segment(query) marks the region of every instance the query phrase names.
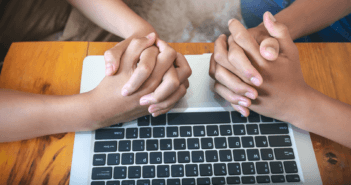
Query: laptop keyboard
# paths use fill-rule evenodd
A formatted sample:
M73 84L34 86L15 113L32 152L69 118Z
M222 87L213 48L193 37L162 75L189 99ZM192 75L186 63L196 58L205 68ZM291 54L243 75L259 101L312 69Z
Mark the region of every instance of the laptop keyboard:
M249 118L243 117L237 112L222 111L224 112L171 113L155 117L146 116L138 119L138 127L132 128L123 128L121 124L114 125L109 128L100 129L95 131L94 151L92 159L91 185L191 185L232 184L279 183L300 182L300 177L298 173L298 165L295 159L295 152L292 147L293 144L289 134L289 127L286 123L251 112Z

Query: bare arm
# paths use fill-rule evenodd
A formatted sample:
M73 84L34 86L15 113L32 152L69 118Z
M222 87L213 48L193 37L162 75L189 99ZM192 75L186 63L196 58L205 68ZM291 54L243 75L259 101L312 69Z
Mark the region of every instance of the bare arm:
M138 37L145 36L149 33L154 32L156 33L154 29L150 24L135 13L121 0L68 0L69 4L70 3L78 9L87 17L95 23L104 29L114 34L122 37L127 38L131 36Z

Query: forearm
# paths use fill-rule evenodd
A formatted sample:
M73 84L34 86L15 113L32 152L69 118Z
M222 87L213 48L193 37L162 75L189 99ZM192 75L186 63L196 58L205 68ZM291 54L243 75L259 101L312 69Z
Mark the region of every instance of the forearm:
M298 109L293 116L291 123L301 127L306 130L317 134L335 141L348 147L351 148L351 106L342 102L329 97L311 88L301 100L299 100Z
M16 91L1 89L0 92L0 115L1 119L0 130L0 142L5 142L19 140L28 139L45 135L83 130L85 128L84 124L89 123L89 109L88 102L84 98L86 94L67 96L60 96L42 95L26 93Z
M285 24L288 28L291 36L293 40L305 36L323 29L345 16L351 13L351 0L297 0L287 8L278 13L274 16L278 22ZM263 24L260 24L258 27L262 28L262 30L265 30Z
M155 32L154 28L150 24L135 13L121 0L101 0L97 1L91 0L68 0L71 4L81 11L85 16L104 29L114 34L122 37L127 38L131 36L138 37L142 37L147 35L148 33Z

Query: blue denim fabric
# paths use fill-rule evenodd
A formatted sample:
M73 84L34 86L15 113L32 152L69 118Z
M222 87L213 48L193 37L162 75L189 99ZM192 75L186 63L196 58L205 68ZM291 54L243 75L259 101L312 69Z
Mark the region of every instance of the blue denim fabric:
M274 15L282 10L291 4L296 0L241 0L241 10L244 21L248 28L255 27L261 23L263 19L262 20L263 15L266 11L270 11ZM328 27L320 31L304 37L295 40L295 42L351 42L351 13L345 17L337 21Z

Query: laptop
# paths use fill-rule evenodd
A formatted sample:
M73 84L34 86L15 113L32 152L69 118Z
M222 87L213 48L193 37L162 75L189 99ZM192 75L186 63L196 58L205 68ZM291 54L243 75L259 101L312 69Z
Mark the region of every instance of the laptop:
M117 123L109 127L87 132L76 132L75 137L70 181L70 185L190 185L233 184L322 184L320 175L309 133L290 124L252 112L248 118L242 116L231 108L230 104L214 92L213 86L214 82L208 75L210 54L201 55L185 55L193 71L189 79L190 85L187 93L170 112L155 118L149 115L126 123ZM80 93L87 92L95 88L104 77L105 65L103 56L89 56L84 59Z

